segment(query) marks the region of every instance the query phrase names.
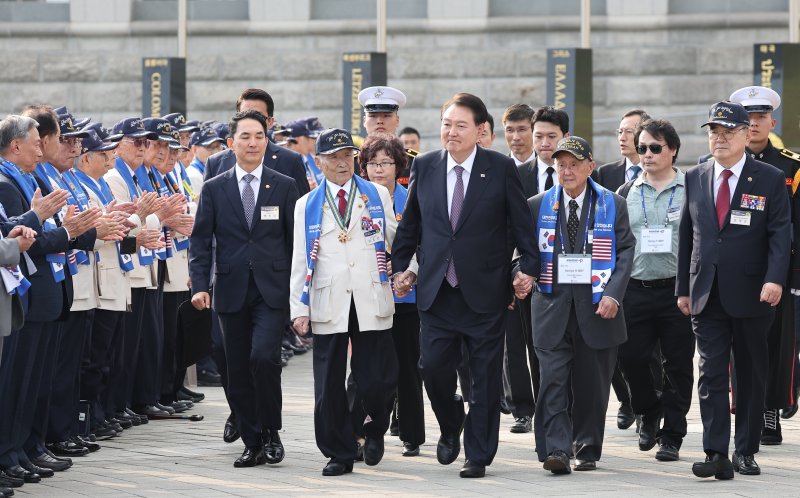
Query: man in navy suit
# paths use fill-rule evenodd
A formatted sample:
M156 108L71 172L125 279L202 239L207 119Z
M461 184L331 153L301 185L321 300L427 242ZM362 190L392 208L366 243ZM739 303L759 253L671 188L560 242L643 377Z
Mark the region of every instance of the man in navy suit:
M460 477L483 477L497 450L499 427L505 312L512 299L511 258L515 245L521 254L521 273L517 279L532 281L534 251L533 225L525 200L518 172L513 160L507 156L476 146L486 125L488 113L483 102L473 94L459 93L442 107L441 134L443 149L416 156L406 208L392 250L396 287L401 294L416 280L418 304L422 326L421 361L424 382L442 433L437 448L437 460L443 464L451 464L460 454L460 434L463 428L466 460ZM472 379L469 415L465 418L462 398L456 395L456 367L460 361L462 340L467 346ZM419 277L407 270L411 257L416 253L419 266Z
M759 450L768 366L768 332L783 292L788 272L790 253L790 208L783 171L754 159L747 154L749 115L740 104L724 101L714 105L704 126L708 126L709 145L713 158L686 173L685 184L686 194L679 231L678 267L676 283L677 305L684 314L691 315L700 357L698 387L706 460L694 464L693 472L697 477L733 478L734 470L747 475L761 474L753 455ZM735 447L732 464L728 457L730 434L730 418L728 392L731 349L733 353L737 385Z
M235 155L235 167L205 182L201 195L190 245L190 274L193 292L192 303L198 309L213 308L219 316L228 363L228 399L237 416L239 432L246 447L241 457L234 462L234 467L249 467L266 463L279 463L284 458L284 450L278 432L281 428L281 344L289 303L289 282L291 263L294 204L299 196L294 180L261 165L267 142L267 120L259 111L247 110L236 114L232 121L228 144ZM209 294L213 251L216 263L213 305Z

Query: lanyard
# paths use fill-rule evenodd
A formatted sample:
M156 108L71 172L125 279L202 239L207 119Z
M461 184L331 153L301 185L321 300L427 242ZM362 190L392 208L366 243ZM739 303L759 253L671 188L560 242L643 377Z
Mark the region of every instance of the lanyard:
M353 208L355 197L356 184L355 180L352 180L344 217L340 213L338 207L333 198L329 188L326 187L326 200L333 213L335 219L340 228L347 231Z
M665 226L669 225L669 218L668 214L672 205L677 185L674 185L671 190L671 193L665 216ZM640 194L645 228L649 227L648 226L647 213L646 215L645 202L643 189L644 183L640 187Z
M588 233L589 217L592 213L588 211L587 215L585 227L585 231L583 240L584 244L582 253L585 254L586 252L588 241ZM556 222L559 228L560 241L562 252L561 254L566 254L564 243L564 239L563 228L557 216ZM593 204L592 201L592 196L593 192L591 188L587 186L587 195L584 201L584 205L586 205L591 210ZM562 199L563 201L563 194Z

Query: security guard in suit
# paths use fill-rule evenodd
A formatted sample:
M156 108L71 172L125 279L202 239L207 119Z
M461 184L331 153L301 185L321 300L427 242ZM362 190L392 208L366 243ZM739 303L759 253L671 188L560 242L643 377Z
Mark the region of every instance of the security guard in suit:
M784 173L792 211L793 243L789 278L787 285L793 292L783 292L781 303L776 307L776 316L769 333L769 368L767 374L766 408L764 414L764 426L761 438L761 445L778 445L783 441L778 413L780 409L791 405L796 392L792 382L795 353L794 343L795 337L794 294L800 294L800 253L796 246L800 232L800 196L795 195L800 183L800 155L786 149L774 147L768 136L777 124L772 113L780 106L781 98L773 89L757 86L748 86L731 93L730 100L742 104L750 117L749 150L753 158L776 167Z

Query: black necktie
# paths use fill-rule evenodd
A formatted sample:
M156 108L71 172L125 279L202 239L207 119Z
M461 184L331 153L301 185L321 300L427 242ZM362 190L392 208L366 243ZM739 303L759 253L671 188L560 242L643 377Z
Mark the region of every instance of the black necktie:
M569 202L569 215L567 225L568 231L568 235L570 246L571 251L575 252L575 246L578 229L579 222L577 214L578 204L573 198Z
M549 190L554 185L553 174L555 170L552 166L549 166L546 170L547 177L544 186L544 191Z

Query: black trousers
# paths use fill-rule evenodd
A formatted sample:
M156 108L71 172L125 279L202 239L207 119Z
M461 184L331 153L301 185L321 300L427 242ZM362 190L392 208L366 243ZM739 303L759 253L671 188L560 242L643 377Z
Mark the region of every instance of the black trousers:
M23 442L22 448L29 458L41 455L44 451L44 444L48 426L49 408L54 377L56 373L56 364L58 359L65 322L49 322L44 324L42 337L36 357L36 363L30 389L37 394L31 418L23 421L22 429L16 439ZM24 455L20 454L20 458L24 458Z
M500 401L502 394L502 368L506 313L502 310L491 313L475 313L466 303L460 290L444 282L432 306L427 310L420 310L422 330L421 341L421 360L423 380L442 434L457 434L464 423L464 445L466 458L480 465L490 465L496 453L499 435ZM456 395L456 369L462 358L461 349L463 343L468 350L471 381L468 416L464 420L464 409L461 397Z
M504 383L508 384L508 389L504 389L507 403L511 407L513 416L517 418L534 415L539 384L539 364L532 341L531 316L531 299L529 295L525 300L514 299L515 309L507 311L504 363ZM510 390L510 399L507 398Z
M175 401L175 394L180 385L177 385L179 353L183 348L183 338L178 332L178 309L181 304L191 298L189 291L163 292L163 325L164 337L161 368L160 398L162 403L171 403ZM183 377L180 380L182 386ZM180 371L185 373L184 368Z
M620 346L619 357L630 386L632 407L635 413L644 415L645 422L663 416L663 425L658 435L660 441L669 443L679 448L687 431L686 416L690 408L693 388L693 360L695 348L695 339L689 317L683 315L676 306L674 295L674 285L656 288L644 288L638 282L630 281L624 299L624 310L628 336L627 342ZM658 385L651 368L653 353L659 345L666 379L661 396L658 395Z
M142 333L143 320L146 304L146 288L131 288L131 312L125 314L125 319L123 328L122 347L118 350L118 354L110 375L110 381L109 401L106 411L108 415L132 406L132 397Z
M780 409L791 405L793 398L793 371L796 354L794 345L795 341L795 327L794 298L788 288L784 288L781 300L776 309L775 317L769 330L768 341L769 366L767 380L767 386L765 403L767 409Z
M80 380L81 362L84 346L87 342L87 337L91 337L94 309L84 311L71 311L67 321L61 325L60 342L52 385L52 392L49 407L49 413L46 437L47 442L55 442L66 441L71 437L77 434L80 393Z
M388 428L392 397L397 388L398 366L391 330L361 331L359 326L354 304L351 300L347 333L314 335L313 366L315 398L314 417L315 435L317 446L325 457L344 463L351 463L356 457L356 437L348 403L345 386L348 345L352 346L350 366L355 383L358 387L358 397L360 408L369 418L369 422L362 422L365 435L372 438L382 437Z
M419 368L420 350L420 320L416 304L397 303L392 330L392 337L397 358L398 370L397 393L397 415L400 441L420 446L425 440L423 387L421 373Z
M691 316L700 359L699 364L698 395L703 426L703 446L706 453L715 452L728 455L730 439L730 418L728 390L730 376L728 369L732 348L733 352L737 385L735 433L735 448L741 455L752 455L758 452L762 427L768 360L768 350L767 339L770 325L774 317L774 311L764 316L737 318L729 316L721 306L716 282L713 284L706 306L700 314Z
M117 410L117 406L109 406L108 402L111 385L111 373L122 368L115 363L122 358L122 340L124 336L125 312L95 309L92 324L92 330L89 345L84 352L84 360L82 364L80 380L80 397L90 403L93 422L99 422L106 418L112 418ZM119 410L125 409L122 405Z
M212 357L218 369L221 379L221 384L228 404L232 413L234 413L232 404L228 395L228 372L227 361L221 329L219 316L212 308Z
M25 416L25 409L31 402L28 398L32 396L29 387L30 378L35 359L35 355L26 358L22 355L35 353L35 349L19 347L23 334L27 333L26 340L40 339L43 323L28 322L20 329L4 339L0 371L0 468L5 468L18 464L15 448L14 435L19 431L20 417ZM27 366L27 371L22 369Z
M559 344L553 349L535 348L539 359L541 383L535 417L534 429L538 461L543 461L557 449L569 453L574 443L576 459L597 461L601 459L606 414L611 388L611 379L617 360L617 347L594 349L588 346L583 339L573 303L565 332ZM568 408L572 391L572 410Z
M282 427L281 411L282 407L281 374L281 344L286 310L271 308L264 301L256 286L251 272L246 299L242 310L236 313L219 313L227 361L228 394L229 402L236 412L238 425L245 447L256 448L262 446L262 433L263 429L278 430Z
M145 307L142 320L140 345L136 365L136 377L134 381L131 402L133 406L153 405L159 401L161 389L161 365L164 340L163 317L163 292L159 289L145 289Z

